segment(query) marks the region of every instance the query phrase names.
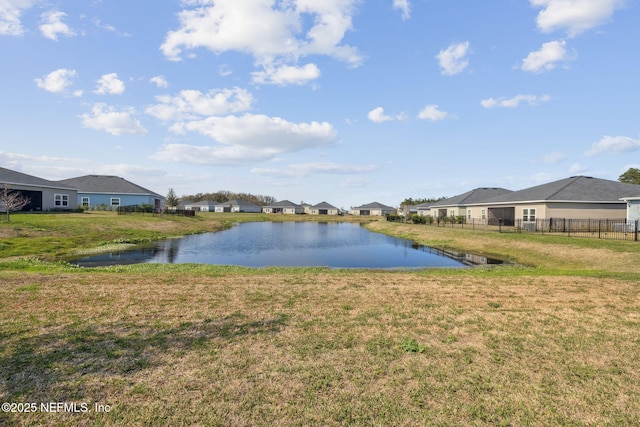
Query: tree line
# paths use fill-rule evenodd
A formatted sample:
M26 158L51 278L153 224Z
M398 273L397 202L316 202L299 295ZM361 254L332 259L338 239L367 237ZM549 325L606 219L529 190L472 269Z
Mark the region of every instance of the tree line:
M242 200L261 206L269 205L274 203L278 200L275 197L266 195L257 195L248 193L223 190L211 193L197 193L193 195L184 195L179 198L176 195L174 190L170 189L165 201L166 206L174 207L181 203L190 202L211 201L221 203L233 200Z

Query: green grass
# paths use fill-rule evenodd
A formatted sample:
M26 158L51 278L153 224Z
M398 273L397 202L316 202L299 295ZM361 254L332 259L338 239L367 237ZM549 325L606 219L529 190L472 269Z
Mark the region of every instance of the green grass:
M62 261L69 253L140 239L153 239L223 228L240 220L265 220L271 216L201 215L195 218L119 217L109 213L61 215L13 215L11 224L0 222L0 402L82 402L109 405L109 413L0 413L0 425L87 426L151 425L399 425L475 425L607 425L634 426L640 424L640 266L638 262L640 244L406 225L374 221L367 224L370 229L465 251L488 254L518 263L507 266L409 271L380 271L316 268L253 268L191 264L147 264L86 269ZM33 242L16 251L21 238Z

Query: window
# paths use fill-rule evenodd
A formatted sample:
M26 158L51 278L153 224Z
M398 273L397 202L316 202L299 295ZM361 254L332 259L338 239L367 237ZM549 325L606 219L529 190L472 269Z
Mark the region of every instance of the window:
M120 198L111 198L110 200L110 204L112 207L116 207L120 206Z
M487 210L483 209L481 211L481 217L482 219L486 219L486 211Z
M69 195L67 194L54 194L54 206L57 207L68 207L69 205Z
M454 217L455 215L455 210L449 210L449 215L450 217Z
M523 209L523 221L526 222L535 222L536 220L536 210L535 208L532 208L528 209Z
M470 219L472 218L472 211L473 210L469 209L467 211L467 218Z
M90 204L90 198L88 197L82 197L81 200L81 206L84 208L89 208Z

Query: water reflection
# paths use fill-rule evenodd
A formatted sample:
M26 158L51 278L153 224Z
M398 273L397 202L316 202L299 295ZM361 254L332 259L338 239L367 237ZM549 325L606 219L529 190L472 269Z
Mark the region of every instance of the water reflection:
M406 240L371 232L357 224L348 223L306 222L257 222L239 224L231 229L220 232L187 236L183 238L166 240L124 251L98 255L72 260L76 264L86 267L143 263L192 263L234 265L253 267L278 266L325 266L339 268L414 268L437 267L463 267L467 265L493 263L490 259L469 254L454 254Z

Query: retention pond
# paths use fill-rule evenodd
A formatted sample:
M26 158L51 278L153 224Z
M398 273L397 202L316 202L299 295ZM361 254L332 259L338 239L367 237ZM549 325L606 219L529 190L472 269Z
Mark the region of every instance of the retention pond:
M255 267L280 266L286 267L323 266L334 268L358 268L373 269L455 267L465 267L471 265L501 263L496 260L470 254L455 254L406 240L372 232L358 224L343 222L244 222L224 231L187 236L179 239L170 239L139 246L126 250L78 258L69 261L78 265L88 267L145 263L193 263Z

